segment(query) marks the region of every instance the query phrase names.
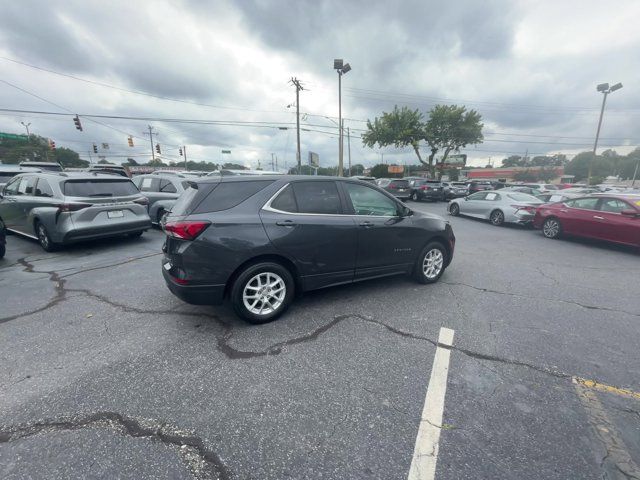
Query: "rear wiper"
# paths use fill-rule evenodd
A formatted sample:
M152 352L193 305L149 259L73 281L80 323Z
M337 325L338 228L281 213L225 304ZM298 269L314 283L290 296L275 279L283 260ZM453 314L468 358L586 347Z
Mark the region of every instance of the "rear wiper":
M114 195L111 193L95 193L97 194L92 194L88 196L90 197L111 197Z

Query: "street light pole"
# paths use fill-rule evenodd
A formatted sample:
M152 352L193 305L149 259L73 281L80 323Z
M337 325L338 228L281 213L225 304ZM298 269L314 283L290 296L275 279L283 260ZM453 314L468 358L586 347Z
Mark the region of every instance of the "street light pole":
M597 85L597 91L603 93L603 99L599 119L593 150L593 155L589 163L587 183L587 186L589 186L591 182L593 164L595 160L598 142L602 124L603 116L604 111L608 94L613 92L619 89L623 86L620 82L610 87L608 83L604 83Z
M29 126L32 124L30 122L26 124L25 123L21 121L21 123L26 129L28 139L30 136Z
M341 108L341 76L351 70L349 63L344 63L342 59L334 59L334 69L337 71L339 80L339 120L338 124L339 128L339 155L338 172L338 176L342 177L344 174L343 151L343 126Z

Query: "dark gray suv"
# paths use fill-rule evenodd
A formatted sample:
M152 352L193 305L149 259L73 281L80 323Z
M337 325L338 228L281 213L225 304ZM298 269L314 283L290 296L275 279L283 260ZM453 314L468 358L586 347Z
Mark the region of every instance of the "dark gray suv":
M169 289L181 299L193 304L216 304L229 297L237 314L253 323L262 323L274 319L284 312L298 292L397 274L410 274L421 283L435 283L452 260L455 238L448 222L436 215L414 212L379 187L357 180L329 177L289 176L265 176L259 177L225 176L199 179L180 198L161 223L167 236L163 249L162 271Z
M36 239L45 251L52 251L59 245L78 241L120 235L139 236L152 225L146 210L148 201L128 178L96 173L44 172L31 174L21 174L10 180L4 188L0 197L0 219L5 225L7 230Z

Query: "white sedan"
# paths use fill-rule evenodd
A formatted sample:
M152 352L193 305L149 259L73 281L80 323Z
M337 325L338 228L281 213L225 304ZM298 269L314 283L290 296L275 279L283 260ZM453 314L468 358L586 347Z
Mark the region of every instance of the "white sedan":
M489 220L494 226L499 226L506 222L525 225L531 223L534 217L537 206L542 205L544 202L534 196L519 192L498 190L478 192L468 196L451 200L448 206L449 213L454 216L463 215Z

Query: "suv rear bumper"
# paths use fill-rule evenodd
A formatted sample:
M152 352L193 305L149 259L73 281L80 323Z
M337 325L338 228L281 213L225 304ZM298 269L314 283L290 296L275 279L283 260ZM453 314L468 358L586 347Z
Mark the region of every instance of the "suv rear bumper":
M82 228L77 229L73 228L66 232L63 236L62 243L69 243L79 241L102 238L121 235L134 233L151 228L151 221L148 219L132 222L122 223L117 225L96 227Z
M172 293L186 303L197 305L218 305L222 303L224 298L225 285L189 285L177 283L167 270L163 266L162 271L167 286Z

